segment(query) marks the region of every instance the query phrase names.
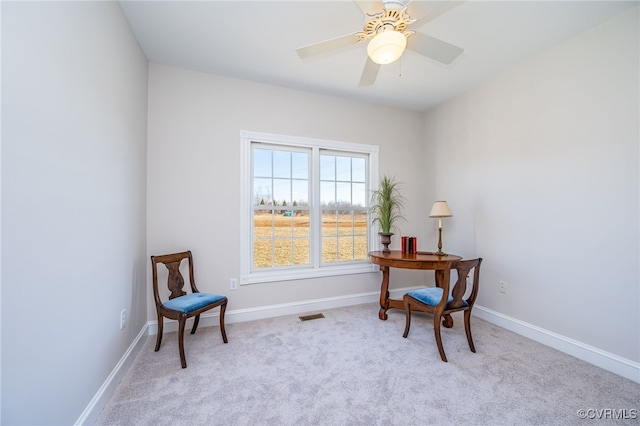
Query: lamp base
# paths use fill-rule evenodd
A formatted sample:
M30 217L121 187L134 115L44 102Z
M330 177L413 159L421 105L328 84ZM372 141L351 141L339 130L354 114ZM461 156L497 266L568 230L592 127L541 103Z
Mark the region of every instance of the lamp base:
M448 254L443 252L442 249L442 229L443 228L439 227L439 234L438 247L438 251L434 253L435 255L440 256L447 256Z

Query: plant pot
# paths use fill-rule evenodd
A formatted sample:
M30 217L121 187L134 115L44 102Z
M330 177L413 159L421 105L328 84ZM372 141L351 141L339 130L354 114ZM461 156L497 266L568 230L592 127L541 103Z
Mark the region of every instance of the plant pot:
M388 247L391 242L391 236L395 234L391 233L380 232L379 231L380 241L383 246L383 248L382 252L384 253L388 253L391 251Z

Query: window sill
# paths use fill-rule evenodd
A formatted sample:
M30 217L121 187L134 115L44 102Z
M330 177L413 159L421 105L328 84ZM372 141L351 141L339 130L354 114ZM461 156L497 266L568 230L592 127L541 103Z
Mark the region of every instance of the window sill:
M324 277L331 276L378 272L379 266L369 263L354 264L335 266L316 268L294 269L290 269L273 271L255 272L247 276L240 276L240 285L247 285L281 281L297 280Z

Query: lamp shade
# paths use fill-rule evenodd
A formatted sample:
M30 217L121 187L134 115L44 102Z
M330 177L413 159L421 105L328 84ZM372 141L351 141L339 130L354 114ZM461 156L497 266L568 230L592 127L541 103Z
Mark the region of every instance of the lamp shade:
M394 62L401 56L407 45L407 39L405 35L395 30L388 30L380 33L373 38L369 43L367 47L367 52L372 61L378 64L384 65Z
M435 201L430 212L429 217L434 218L451 217L452 215L450 210L446 201Z

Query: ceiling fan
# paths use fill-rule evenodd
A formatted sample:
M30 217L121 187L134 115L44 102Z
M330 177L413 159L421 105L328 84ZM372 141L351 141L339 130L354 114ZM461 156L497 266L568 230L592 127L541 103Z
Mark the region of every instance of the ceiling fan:
M424 56L449 66L463 51L461 48L434 37L407 29L408 26L417 22L423 24L447 12L462 3L461 1L423 2L424 6L429 6L430 10L424 14L420 14L420 10L409 0L382 0L383 11L380 11L378 2L354 0L365 16L363 31L345 35L295 49L298 55L302 59L334 50L357 43L368 41L367 50L368 56L359 82L359 86L369 86L375 82L381 65L392 63L400 57L406 48Z

